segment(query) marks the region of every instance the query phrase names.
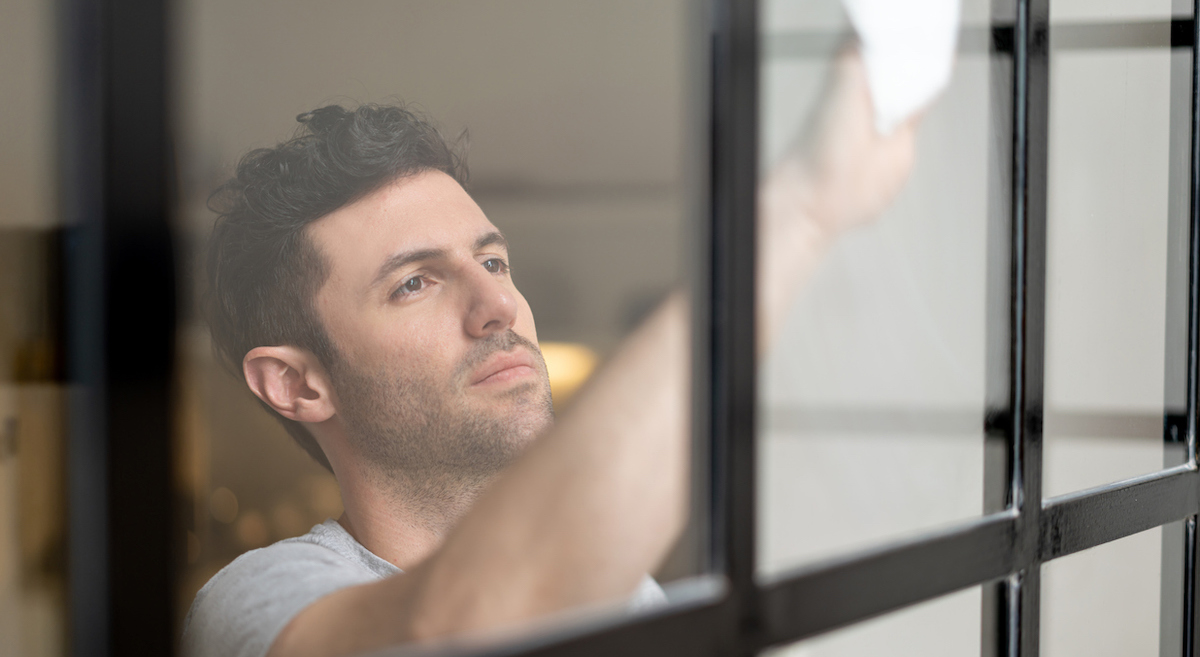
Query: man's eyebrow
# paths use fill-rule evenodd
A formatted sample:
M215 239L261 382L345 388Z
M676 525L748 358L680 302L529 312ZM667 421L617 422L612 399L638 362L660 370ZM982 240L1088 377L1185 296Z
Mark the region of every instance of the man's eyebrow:
M508 249L508 243L503 234L498 231L493 231L482 236L477 240L474 246L474 250L477 251L491 245L499 245L506 250Z
M398 253L391 256L383 263L370 285L369 289L376 287L386 279L393 272L413 262L443 258L447 255L444 249L421 249ZM498 231L492 231L480 237L473 246L473 250L477 251L491 245L499 245L507 250L508 243L503 234Z
M447 254L441 249L422 249L397 253L391 256L382 264L377 274L368 288L374 288L386 279L394 271L414 262L442 258Z

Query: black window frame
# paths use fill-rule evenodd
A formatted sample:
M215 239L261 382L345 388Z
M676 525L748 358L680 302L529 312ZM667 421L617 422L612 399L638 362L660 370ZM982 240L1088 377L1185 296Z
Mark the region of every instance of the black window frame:
M487 654L566 655L751 654L974 586L983 586L982 654L1030 657L1038 653L1041 564L1149 529L1182 521L1178 549L1164 550L1164 585L1181 586L1177 609L1163 608L1163 617L1177 613L1180 654L1200 655L1196 639L1200 473L1196 463L1197 393L1200 374L1200 72L1197 59L1198 24L1191 18L1112 25L1078 24L1063 27L1064 46L1118 48L1132 44L1191 49L1187 110L1171 133L1188 136L1187 177L1187 308L1175 310L1186 331L1187 409L1163 416L1164 441L1184 451L1183 462L1152 474L1048 499L1041 496L1050 40L1049 0L996 0L992 27L963 43L986 42L994 70L1012 87L992 90L1009 138L992 154L1005 203L994 204L988 236L1006 244L1004 257L989 256L989 351L985 442L985 516L947 529L798 569L765 582L755 571L756 503L755 213L758 159L760 25L757 1L715 0L694 8L697 51L703 53L708 132L693 135L709 152L707 230L698 240L709 257L698 273L696 320L696 431L712 449L696 460L712 477L697 505L709 527L712 576L700 577L691 597L645 616L563 628L529 642L493 648ZM174 577L183 549L173 531L171 399L176 321L176 260L169 226L173 194L170 106L170 5L163 0L60 0L60 137L67 358L72 391L68 465L71 644L73 654L169 654L174 646Z

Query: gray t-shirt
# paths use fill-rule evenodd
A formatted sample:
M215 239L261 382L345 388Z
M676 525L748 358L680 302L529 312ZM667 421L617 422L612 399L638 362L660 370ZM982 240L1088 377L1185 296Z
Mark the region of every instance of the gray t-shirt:
M190 657L259 657L264 656L277 635L299 612L320 598L342 588L372 582L403 571L365 548L331 518L304 535L284 540L240 556L216 574L198 593L184 622L183 652ZM665 594L653 579L646 576L629 603L630 610L656 606L666 601Z

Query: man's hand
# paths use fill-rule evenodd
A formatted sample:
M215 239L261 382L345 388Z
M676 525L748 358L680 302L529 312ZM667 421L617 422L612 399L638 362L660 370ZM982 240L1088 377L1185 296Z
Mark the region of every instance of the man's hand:
M902 188L913 166L918 117L911 118L888 135L880 135L875 126L873 105L862 60L856 49L840 54L820 105L798 147L765 178L759 190L759 353L763 353L772 341L796 291L838 235L847 230L868 223L884 211Z
M837 59L822 102L795 154L784 162L777 173L769 178L764 191L768 194L778 193L781 185L799 185L804 213L828 232L834 235L874 219L888 207L907 179L914 161L916 129L920 116L911 118L886 136L877 131L873 105L862 58L856 49L842 52Z

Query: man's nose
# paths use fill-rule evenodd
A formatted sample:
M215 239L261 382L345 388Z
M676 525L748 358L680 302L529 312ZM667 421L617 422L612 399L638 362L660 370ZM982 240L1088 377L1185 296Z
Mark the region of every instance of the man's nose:
M488 271L477 264L466 277L469 288L469 304L464 328L471 337L483 338L495 333L505 331L513 327L517 314L517 301L515 293L501 276Z

